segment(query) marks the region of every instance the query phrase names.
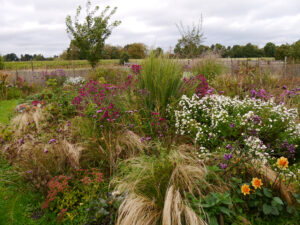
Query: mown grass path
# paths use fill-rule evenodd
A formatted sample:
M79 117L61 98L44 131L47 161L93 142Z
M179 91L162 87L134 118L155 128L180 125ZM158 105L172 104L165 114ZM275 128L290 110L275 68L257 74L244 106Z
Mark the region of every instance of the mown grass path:
M13 109L15 108L19 101L20 100L13 99L15 100L8 100L0 101L0 124L7 124L9 121L9 116L13 113Z
M43 200L41 194L36 192L30 187L24 181L17 172L15 168L8 163L0 153L0 225L22 225L55 224L49 221L55 221L52 216L46 214L40 210L40 205ZM8 100L4 101L0 101L0 124L5 125L9 123L10 115L13 115L13 110L19 102L18 100Z

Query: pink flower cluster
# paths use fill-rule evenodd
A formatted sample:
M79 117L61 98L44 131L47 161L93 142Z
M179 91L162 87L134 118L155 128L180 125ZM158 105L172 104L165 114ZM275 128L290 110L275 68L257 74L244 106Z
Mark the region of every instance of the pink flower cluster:
M188 90L193 87L196 87L195 92L199 97L202 97L208 94L211 94L213 90L213 89L210 88L208 83L205 77L201 74L199 75L190 77L189 79L185 78L184 79L184 86L182 87L182 91L184 92Z
M141 70L141 65L136 64L132 64L131 68L134 74L137 74L135 75L139 74L139 73Z

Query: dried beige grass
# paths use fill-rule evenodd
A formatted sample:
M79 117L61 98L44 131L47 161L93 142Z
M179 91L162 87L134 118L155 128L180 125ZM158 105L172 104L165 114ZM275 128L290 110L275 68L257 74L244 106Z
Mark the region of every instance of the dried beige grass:
M141 140L141 137L129 130L126 130L118 139L116 145L116 153L118 157L119 155L123 154L127 156L124 158L130 158L138 155L143 152L143 151L146 147L145 142L144 144Z
M61 143L62 145L62 149L64 152L64 153L68 159L73 168L79 169L80 167L80 159L81 153L83 149L81 146L69 143L68 141L64 139Z
M184 201L179 191L175 189L176 188L172 185L167 191L164 208L163 209L163 214L162 218L163 218L162 224L165 225L182 225L182 216L184 215L185 220L186 220L184 224L195 225L206 225L207 223L200 217L188 206L184 204Z
M154 225L160 223L164 225L181 225L185 224L198 225L206 225L207 223L197 214L187 204L184 198L184 192L188 192L192 194L203 196L212 191L218 191L222 192L226 190L226 186L222 183L211 184L205 180L208 172L204 164L191 154L192 148L185 145L180 147L173 151L169 152L165 159L158 158L153 161L146 158L136 158L127 160L130 170L136 172L125 174L120 180L116 179L111 182L117 184L116 190L122 193L127 192L129 193L119 208L118 215L117 225L138 225L143 224L148 225ZM205 214L201 208L199 212Z
M113 138L111 134L109 133L105 136L103 138L105 145L101 146L100 144L99 147L99 151L101 154L105 159L109 159L110 174L111 176L117 167L118 161L120 159L126 159L134 157L140 155L147 146L143 143L142 142L140 136L131 131L127 130L116 138Z
M28 132L29 130L29 124L33 122L35 123L38 132L39 132L41 128L40 127L40 123L45 119L45 115L41 108L36 107L35 109L30 111L18 114L17 116L13 118L10 124L10 125L14 131L14 133L16 136L20 136L23 134Z
M122 224L123 225L153 225L158 223L160 215L160 211L157 208L153 201L150 199L145 198L134 195L128 195L119 208L119 213L116 225Z

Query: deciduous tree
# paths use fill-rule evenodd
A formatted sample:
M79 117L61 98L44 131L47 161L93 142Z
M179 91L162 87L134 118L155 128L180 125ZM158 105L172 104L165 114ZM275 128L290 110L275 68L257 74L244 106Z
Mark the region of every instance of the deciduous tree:
M66 20L67 32L73 39L75 46L82 50L90 64L94 68L97 64L101 57L104 45L106 39L111 35L113 28L117 27L121 22L116 20L110 24L109 21L112 15L116 12L117 8L115 7L110 12L110 7L108 6L97 16L96 14L99 9L99 6L97 6L91 11L91 2L88 0L86 5L87 11L86 9L87 14L83 23L79 23L79 19L81 11L81 6L78 7L74 22L72 21L71 16L67 16Z

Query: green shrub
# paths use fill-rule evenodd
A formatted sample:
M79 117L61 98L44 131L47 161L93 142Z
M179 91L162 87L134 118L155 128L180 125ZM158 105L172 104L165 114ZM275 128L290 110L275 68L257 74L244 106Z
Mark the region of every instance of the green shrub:
M98 82L102 84L107 83L115 84L122 83L127 76L129 72L122 68L110 67L106 67L102 66L104 67L98 67L97 69L93 70L91 70L89 76L89 80L100 81Z
M192 71L194 75L198 75L202 74L208 81L214 80L213 79L219 75L221 75L224 70L225 67L224 66L221 62L219 62L217 58L213 56L207 56L200 60L195 63L192 67Z
M120 58L119 64L122 65L125 63L128 63L129 61L130 56L129 55L127 52L123 52Z
M139 78L138 83L140 89L145 91L142 97L145 105L148 110L153 111L153 110L164 111L173 98L176 100L180 98L181 94L180 90L183 82L182 79L182 66L175 60L170 60L167 56L163 56L155 57L155 54L152 52L148 58L147 58L142 66L142 70Z
M92 222L97 222L101 224L112 224L116 211L116 207L118 204L113 197L106 195L107 191L103 176L104 175L94 168L90 170L84 170L82 169L73 171L71 176L60 175L53 178L48 182L48 192L47 197L42 206L42 208L48 208L52 211L57 214L57 221L66 224L84 224Z

